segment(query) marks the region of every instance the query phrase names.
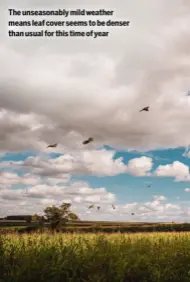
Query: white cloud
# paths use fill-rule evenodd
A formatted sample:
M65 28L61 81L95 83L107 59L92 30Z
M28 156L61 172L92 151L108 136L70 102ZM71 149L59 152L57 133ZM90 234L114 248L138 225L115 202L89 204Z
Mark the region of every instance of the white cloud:
M32 186L27 188L27 190L23 189L4 189L0 190L0 199L1 207L0 216L4 216L11 212L12 214L16 213L25 213L29 212L33 213L38 212L42 213L45 207L52 205L59 205L64 202L68 202L72 203L72 209L80 214L87 214L89 204L101 205L105 209L116 201L116 197L115 194L108 192L105 187L95 188L91 188L87 182L80 182L75 182L70 185L62 186L50 186L43 184Z
M143 157L131 159L128 163L127 168L127 172L131 174L133 174L137 176L144 176L149 175L149 171L151 170L153 165L152 158L147 157L143 156Z
M0 187L7 188L12 186L13 185L19 184L28 185L35 185L37 184L41 181L40 178L35 176L28 173L24 174L25 175L19 176L18 174L10 172L0 172Z
M25 161L17 163L15 161L14 165L20 168L28 169L34 173L44 177L49 177L49 182L53 178L58 177L59 181L63 178L65 178L65 174L71 174L90 175L90 174L98 176L111 176L126 172L126 165L122 162L122 158L114 159L115 151L99 150L93 150L91 151L81 151L75 152L75 155L68 155L68 154L52 159L37 157L28 157ZM2 166L5 164L3 163L0 165Z
M185 188L184 191L186 192L190 192L190 188Z
M46 206L59 205L59 202L54 199L42 199L41 202L42 205Z
M93 189L89 187L88 183L84 182L76 182L68 186L57 186L39 185L33 186L28 188L25 197L30 198L42 199L45 198L52 199L52 198L56 199L60 201L65 201L65 198L74 201L72 202L89 203L103 204L106 203L114 203L116 199L115 195L111 193L110 193L104 188L97 188ZM22 191L22 189L19 191L18 189L18 193Z
M4 190L0 190L0 198L4 200L15 201L20 201L25 194L25 191L24 190L20 190L6 189L2 189Z
M14 151L26 149L33 149L42 150L47 143L58 142L63 149L80 147L81 141L88 136L94 136L97 145L107 144L126 149L140 149L169 148L188 145L190 137L188 120L190 116L189 105L189 98L185 96L189 86L190 67L189 62L190 51L188 36L189 32L188 28L190 20L188 14L190 4L181 0L166 1L162 0L155 5L149 0L145 3L139 4L137 0L129 3L116 3L112 1L101 2L102 7L106 5L115 10L115 19L124 18L131 21L131 26L127 28L112 28L112 33L109 38L98 40L88 40L56 38L50 41L45 39L25 40L18 41L8 37L4 19L5 12L8 7L6 3L1 6L1 23L2 29L0 51L0 59L1 107L5 109L0 118L1 129L0 148L2 152L7 150ZM72 0L73 7L100 8L98 2L85 3L80 4ZM31 8L31 1L19 1L13 6L20 8L23 2ZM42 5L44 10L59 5L46 2ZM150 104L150 112L139 113L139 109Z
M38 213L42 214L45 207L52 205L59 205L63 202L70 202L72 205L72 210L78 214L81 219L86 220L94 220L131 221L183 221L187 219L189 211L183 207L168 202L164 203L162 202L166 200L165 196L154 196L152 200L153 201L141 203L134 202L123 204L115 204L116 200L116 195L110 193L104 188L95 188L93 189L89 187L88 183L82 182L76 182L69 186L57 186L51 187L47 185L40 185L29 187L26 192L22 189L5 189L0 191L0 201L1 207L0 216L4 216L9 214L18 214L27 213L31 214ZM102 208L98 211L96 208L90 210L87 208L91 204L98 205ZM111 208L113 203L116 209Z
M163 165L159 165L155 171L154 170L154 175L161 177L175 177L175 181L190 181L190 177L189 168L188 166L178 161L176 161L171 164Z
M103 149L99 150L89 150L75 151L75 153L62 155L56 158L49 158L41 156L33 157L29 157L23 161L8 163L10 162L1 162L0 167L12 168L13 169L18 170L22 169L30 172L43 178L47 183L52 184L56 184L65 183L69 181L71 175L93 175L101 177L102 176L114 176L120 174L126 173L138 176L146 176L150 175L150 170L152 169L153 163L152 159L144 156L143 157L131 159L127 164L124 163L123 158L114 158L116 151L110 151Z
M86 40L63 38L51 40L42 39L28 40L16 40L7 36L7 9L11 4L19 8L23 6L31 8L60 8L62 1L57 0L56 4L48 0L40 2L17 0L1 3L0 64L0 153L36 150L38 154L37 158L32 157L23 162L13 162L12 166L7 162L3 162L0 166L14 171L24 167L25 175L21 177L13 172L2 172L0 181L1 197L13 198L10 202L4 199L2 211L21 212L26 208L28 212L40 209L45 196L51 202L62 196L72 200L82 215L86 216L86 212L81 207L87 201L101 200L102 204L111 203L116 198L104 188L94 191L82 184L72 188L68 183L72 175L82 175L110 176L127 173L137 176L149 176L152 168L152 158L145 157L129 160L127 164L121 158L113 159L115 151L96 150L106 144L116 148L143 150L150 150L160 148L173 148L189 145L190 135L189 128L190 108L190 99L185 95L189 88L190 64L189 16L190 2L181 0L161 0L156 3L150 0L140 2L136 0L123 3L111 0L78 2L73 0L63 2L65 7L98 9L108 7L115 10L115 19L120 18L131 20L130 28L112 28L112 33L108 39ZM163 204L160 197L151 202L146 203L139 208L141 220L150 215L148 208L159 210L151 213L159 218L167 217L169 213L177 214L179 208L170 204ZM175 177L175 181L190 181L189 167L177 161L172 164L157 167L154 175ZM19 190L11 194L10 186L15 184L23 184L28 186L28 196L19 194ZM120 218L125 218L132 206L123 208L120 204ZM47 157L50 152L64 153L65 155L52 160ZM96 141L84 147L82 141L92 135ZM58 142L58 148L46 149L47 144ZM139 112L140 108L150 105L150 112ZM109 205L107 218L116 214ZM17 202L16 197L20 197L20 202L14 206L14 197ZM93 218L91 210L87 216Z
M165 221L163 222L171 221L175 220L176 222L183 221L186 216L182 217L182 212L183 208L179 205L175 205L171 203L163 203L161 202L166 200L165 196L155 196L151 202L137 203L138 202L131 203L125 204L127 205L119 205L117 208L117 213L119 213L119 217L123 218L127 218L128 221ZM134 213L134 215L131 214Z
M164 196L162 195L161 195L159 196L153 196L152 201L164 201L168 199Z

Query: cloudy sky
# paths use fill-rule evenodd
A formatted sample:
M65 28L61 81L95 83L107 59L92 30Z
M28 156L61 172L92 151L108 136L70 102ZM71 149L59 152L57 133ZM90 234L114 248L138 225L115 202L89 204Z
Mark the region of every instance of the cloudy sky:
M130 0L124 1L102 0L79 1L73 0L57 1L43 0L1 0L0 9L0 55L0 216L16 214L42 213L46 206L55 204L59 206L63 201L72 203L72 208L82 219L132 221L189 221L190 209L190 152L188 148L190 141L190 98L187 94L190 89L190 41L189 37L190 27L190 4L188 0ZM108 8L115 11L113 19L130 21L130 27L109 28L110 36L106 38L16 38L8 37L7 20L18 20L18 17L9 17L8 8L37 10L66 9L95 9ZM94 142L84 146L82 142L90 136L94 137ZM150 112L138 112L144 106L150 106ZM87 208L91 204L101 206L101 210ZM58 143L57 148L45 148L52 143ZM42 17L47 20L58 20L58 17ZM100 20L108 20L108 17L94 17ZM15 31L23 30L23 27L15 27ZM75 20L86 20L84 16ZM40 19L34 17L23 20Z

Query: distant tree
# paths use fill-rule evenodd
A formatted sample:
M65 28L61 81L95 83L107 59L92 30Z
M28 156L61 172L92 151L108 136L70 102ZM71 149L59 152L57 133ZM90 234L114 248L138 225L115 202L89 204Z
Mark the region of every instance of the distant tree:
M25 219L27 223L31 223L32 219L32 216L26 216L26 219Z
M40 226L44 226L43 225L45 221L45 220L44 216L41 216L37 214L34 214L32 217L32 221L38 223L39 223Z
M62 226L66 225L67 222L76 220L78 219L79 221L79 217L76 214L71 211L70 210L71 204L69 203L62 203L62 205L58 207L54 205L50 207L47 207L44 211L44 215L47 220L50 224L51 229L55 230L56 229L61 227Z
M72 221L81 220L79 218L75 213L71 212L70 215L70 221Z
M34 214L32 217L32 221L37 222L39 222L41 217L42 216L37 215L39 214Z

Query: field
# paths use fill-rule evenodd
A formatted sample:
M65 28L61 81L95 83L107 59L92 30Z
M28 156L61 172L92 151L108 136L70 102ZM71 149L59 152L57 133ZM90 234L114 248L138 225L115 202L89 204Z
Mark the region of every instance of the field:
M96 232L113 233L117 232L124 233L161 232L185 232L190 231L190 223L185 223L163 222L136 222L100 221L72 221L74 222L69 222L63 227L62 227L60 231L66 233L70 232L71 233L98 233ZM0 220L0 234L12 233L16 232L21 233L28 233L36 231L40 228L41 230L46 231L51 226L47 222L43 224L43 228L38 222L28 222L24 220L6 220L2 219L4 220Z
M89 233L96 232L103 232L110 233L119 231L123 233L130 232L134 233L137 232L168 232L175 231L179 232L184 231L190 231L190 223L171 223L161 222L157 223L153 222L126 222L92 221L76 221L74 222L69 222L64 229L64 231L77 232L91 232ZM0 233L4 233L6 230L13 229L17 230L22 229L27 229L31 227L31 230L36 228L40 225L38 223L34 222L27 223L26 221L20 221L16 220L12 221L8 220L0 220ZM46 222L43 226L47 227L50 225Z
M60 282L64 281L75 282L146 282L165 282L190 281L190 233L186 232L180 233L165 233L121 234L60 234L62 233L54 234L26 234L20 235L16 234L0 235L0 282L24 282L45 281Z

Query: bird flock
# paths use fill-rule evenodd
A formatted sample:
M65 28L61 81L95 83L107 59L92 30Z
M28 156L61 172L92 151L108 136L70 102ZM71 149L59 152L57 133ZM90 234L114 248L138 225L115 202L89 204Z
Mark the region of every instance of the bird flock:
M86 145L94 141L94 138L93 137L89 137L89 138L81 143L84 145ZM46 147L48 148L54 148L58 146L58 143L53 143L55 144L51 144ZM148 112L149 110L149 106L145 106L147 107L142 108L139 112L145 111ZM95 208L95 207L94 205L91 205L87 208L90 209ZM96 207L98 209L96 210L100 210L101 207L99 206ZM150 188L151 186L151 185L150 183L149 185L146 186ZM115 209L115 207L116 206L112 205L112 208ZM135 215L135 213L131 213L131 215ZM190 91L189 94L190 96Z
M94 141L94 138L90 137L89 138L81 143L84 145L86 145ZM53 143L55 144L51 144L46 147L48 148L54 148L58 146L58 143ZM145 111L149 111L149 106L147 106L143 108L140 110L140 112Z

